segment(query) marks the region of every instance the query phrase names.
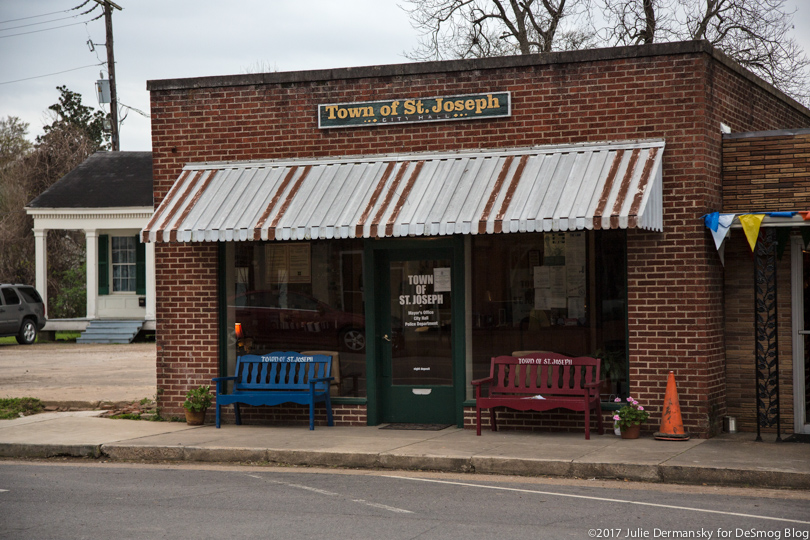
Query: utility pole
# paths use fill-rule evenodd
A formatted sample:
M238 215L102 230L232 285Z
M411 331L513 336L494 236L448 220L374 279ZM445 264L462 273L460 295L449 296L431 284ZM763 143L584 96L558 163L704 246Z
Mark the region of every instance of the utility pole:
M116 86L113 35L112 18L112 7L121 10L122 8L109 0L94 0L104 8L105 14L106 41L108 76L110 81L111 135L112 151L120 151L120 143L118 129L118 107Z

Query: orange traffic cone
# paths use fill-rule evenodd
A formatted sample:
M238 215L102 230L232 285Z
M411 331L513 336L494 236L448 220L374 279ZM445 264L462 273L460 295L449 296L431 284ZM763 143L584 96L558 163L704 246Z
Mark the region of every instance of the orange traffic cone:
M654 434L654 438L658 440L685 441L690 440L690 435L684 431L675 380L673 371L669 371L667 386L664 401L660 431Z

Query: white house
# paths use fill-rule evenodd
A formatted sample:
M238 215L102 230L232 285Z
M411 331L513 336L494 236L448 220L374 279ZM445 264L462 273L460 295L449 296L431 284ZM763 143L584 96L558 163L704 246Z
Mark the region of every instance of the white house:
M47 230L83 230L86 237L87 275L87 305L85 319L49 320L44 331L67 330L85 330L82 341L117 341L109 336L88 337L104 325L99 322L123 321L136 332L142 328L152 330L155 326L155 281L154 244L142 244L139 239L139 232L147 223L153 212L152 191L152 152L97 152L32 201L25 209L34 219L36 258L36 287L47 304ZM103 334L111 333L108 328Z

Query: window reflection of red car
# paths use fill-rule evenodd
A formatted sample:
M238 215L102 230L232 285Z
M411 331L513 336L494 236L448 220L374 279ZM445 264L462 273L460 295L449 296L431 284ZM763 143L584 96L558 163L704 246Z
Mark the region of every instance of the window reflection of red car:
M339 310L317 299L302 293L290 291L251 291L233 297L230 308L235 310L235 322L240 324L245 337L251 339L258 345L286 348L304 347L309 348L336 347L353 352L361 352L365 350L365 321L363 315Z

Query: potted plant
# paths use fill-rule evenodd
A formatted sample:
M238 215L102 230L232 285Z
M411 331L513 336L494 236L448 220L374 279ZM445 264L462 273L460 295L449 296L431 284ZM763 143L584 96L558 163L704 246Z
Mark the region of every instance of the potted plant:
M186 420L188 425L203 425L207 408L212 404L212 398L210 392L210 386L206 385L202 385L188 391L186 395L186 399L183 404L185 411Z
M621 431L621 437L627 439L634 439L640 437L640 424L648 419L649 414L639 402L628 396L626 404L617 411L613 418ZM620 403L621 399L617 397L614 401Z

